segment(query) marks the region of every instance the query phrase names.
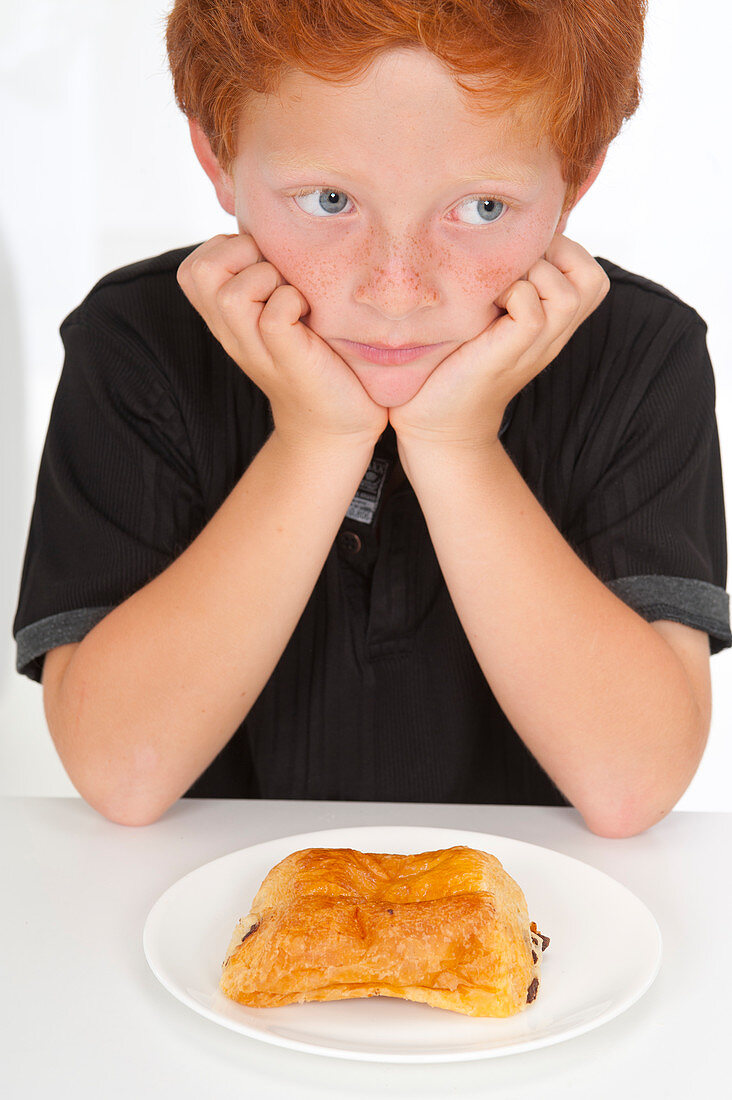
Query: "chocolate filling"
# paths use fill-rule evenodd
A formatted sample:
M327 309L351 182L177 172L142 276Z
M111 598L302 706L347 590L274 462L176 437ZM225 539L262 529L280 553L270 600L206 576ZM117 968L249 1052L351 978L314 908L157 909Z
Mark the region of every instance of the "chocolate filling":
M245 935L240 942L242 943L259 928L259 922L257 922Z
M535 922L531 922L530 927L532 933L541 938L542 942L542 951L546 950L550 942L550 938L544 935L538 931L537 926Z

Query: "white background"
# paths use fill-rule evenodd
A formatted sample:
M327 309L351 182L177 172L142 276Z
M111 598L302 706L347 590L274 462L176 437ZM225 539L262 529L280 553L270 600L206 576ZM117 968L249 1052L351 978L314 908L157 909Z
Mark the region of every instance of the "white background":
M171 3L151 0L100 3L96 0L0 0L0 115L3 121L0 184L0 467L2 506L0 530L0 620L6 625L0 647L0 794L74 794L45 727L41 686L15 673L15 646L11 632L39 461L62 361L59 324L104 273L144 257L236 230L235 220L222 211L190 145L186 122L174 104L164 45L164 20ZM592 252L664 285L695 308L709 325L708 343L717 381L717 411L725 484L732 459L732 316L728 267L731 248L732 158L728 139L730 107L728 50L730 21L725 0L650 0L642 76L645 94L640 109L612 145L599 178L571 216L566 233ZM684 810L731 810L732 658L728 649L712 658L713 718L709 743L700 769L678 806ZM729 523L732 528L732 481L728 482Z

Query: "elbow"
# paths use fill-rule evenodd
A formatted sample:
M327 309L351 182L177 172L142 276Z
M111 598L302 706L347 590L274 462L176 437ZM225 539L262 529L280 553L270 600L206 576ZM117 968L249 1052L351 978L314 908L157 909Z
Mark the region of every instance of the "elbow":
M132 827L141 827L154 824L160 820L177 799L171 797L162 802L159 796L152 796L144 792L144 783L137 787L133 783L126 797L117 790L110 798L96 800L96 804L91 799L87 799L93 807L108 820L116 824Z
M123 804L115 805L95 804L89 799L85 800L104 817L111 822L116 824L133 827L140 827L155 824L163 815L167 807L157 811L150 808Z
M674 797L657 792L643 795L625 791L619 793L614 800L600 811L596 802L592 809L586 812L578 807L589 830L595 835L609 839L624 839L642 834L661 821L669 814L683 792L682 790Z
M72 778L79 793L92 808L112 823L133 827L147 826L158 822L176 800L175 796L164 794L155 760L150 760L150 751L142 750L141 757L113 765L109 763L101 775Z
M87 804L111 822L131 826L148 825L158 821L183 791L173 789L176 779L163 752L155 747L149 735L129 736L129 722L120 729L115 728L107 713L102 716L89 704L89 679L70 660L62 667L59 660L44 669L44 704L48 729L62 764L74 787Z
M609 839L621 839L636 836L648 830L657 821L647 822L633 822L626 820L617 820L596 822L585 817L585 822L589 830L595 835ZM656 819L660 822L665 813Z
M611 839L631 838L645 832L662 821L673 809L689 786L700 764L709 733L709 718L702 720L697 712L695 725L689 726L687 733L668 738L667 743L676 745L675 752L667 753L664 759L664 768L653 766L650 774L641 775L636 771L617 778L616 791L604 788L599 798L597 790L586 792L581 804L575 803L590 831L599 836Z

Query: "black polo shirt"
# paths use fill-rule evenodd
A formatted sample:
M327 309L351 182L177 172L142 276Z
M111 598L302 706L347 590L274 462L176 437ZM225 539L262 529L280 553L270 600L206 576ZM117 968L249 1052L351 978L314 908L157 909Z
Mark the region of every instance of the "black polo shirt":
M187 792L195 796L482 803L569 804L513 731L476 661L445 585L417 497L407 479L384 492L399 458L391 425L383 434L295 631L261 694L224 749ZM40 465L14 626L18 671L39 682L46 650L82 639L101 618L167 567L213 517L274 427L268 400L219 345L177 285L176 269L195 244L121 268L105 276L61 325L65 356ZM671 619L708 632L712 654L732 644L726 583L726 531L713 372L706 345L706 324L696 311L665 288L597 257L613 284L605 299L552 362L509 403L501 429L501 441L529 487L575 552L614 593L647 620Z

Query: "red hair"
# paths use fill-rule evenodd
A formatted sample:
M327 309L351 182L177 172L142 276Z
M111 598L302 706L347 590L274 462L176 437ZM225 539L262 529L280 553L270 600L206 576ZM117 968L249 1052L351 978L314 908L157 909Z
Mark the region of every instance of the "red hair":
M424 48L432 53L448 68L467 97L465 105L485 114L509 110L520 127L551 140L560 156L567 189L564 210L569 208L600 154L637 109L641 99L640 67L648 0L433 0L427 4L411 0L176 0L167 20L166 41L177 106L189 117L197 118L222 168L228 173L236 156L240 120L256 94L276 94L282 77L294 69L333 83L357 81L378 55L391 48Z

